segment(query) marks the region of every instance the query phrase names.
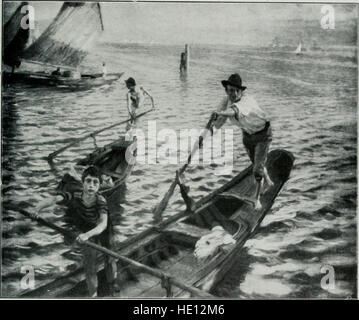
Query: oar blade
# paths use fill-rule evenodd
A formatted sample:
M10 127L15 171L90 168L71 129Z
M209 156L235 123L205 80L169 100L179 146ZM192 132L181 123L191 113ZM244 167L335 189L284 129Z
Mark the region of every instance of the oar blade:
M157 223L161 222L162 218L162 214L166 208L170 199L172 196L174 192L177 183L176 179L175 181L173 181L169 189L159 204L157 204L153 211L153 218L155 223Z

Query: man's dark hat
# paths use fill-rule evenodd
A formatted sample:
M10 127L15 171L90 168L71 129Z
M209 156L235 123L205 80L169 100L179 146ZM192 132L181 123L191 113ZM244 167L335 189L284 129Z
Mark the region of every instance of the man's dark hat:
M226 80L221 81L222 85L225 87L227 87L227 85L230 85L238 88L242 90L244 90L248 87L244 86L242 86L242 80L238 73L234 73L236 74L233 74Z
M135 86L136 84L136 82L134 78L131 77L126 80L125 81L126 84L130 86Z

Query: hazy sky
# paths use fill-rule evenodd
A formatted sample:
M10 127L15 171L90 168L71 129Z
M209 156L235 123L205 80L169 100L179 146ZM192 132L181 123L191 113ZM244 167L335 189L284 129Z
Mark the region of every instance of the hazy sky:
M105 30L105 39L115 38L119 41L172 43L231 43L248 45L255 39L262 41L272 38L270 34L272 28L286 21L297 20L299 24L307 20L318 21L318 29L320 25L322 4L297 4L229 3L177 3L163 2L159 3L133 2L110 2L101 4ZM36 15L41 19L54 17L62 4L62 2L44 2L35 4ZM356 17L356 8L352 5L334 5L336 21Z

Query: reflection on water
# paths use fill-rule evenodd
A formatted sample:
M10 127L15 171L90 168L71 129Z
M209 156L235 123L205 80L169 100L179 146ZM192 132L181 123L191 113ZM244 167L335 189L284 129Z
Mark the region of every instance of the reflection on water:
M180 70L180 80L184 83L186 83L188 75L188 74L187 70Z
M3 295L13 296L19 293L20 267L25 264L35 266L37 285L50 281L77 268L81 260L78 254L65 245L61 236L21 216L14 208L20 202L25 204L23 209L31 211L39 201L49 196L55 189L63 172L78 159L94 149L92 138L71 147L54 159L53 167L43 158L76 138L125 119L127 115L125 96L127 91L123 79L133 76L154 98L157 109L137 124L146 132L148 120L156 119L157 131L163 129L202 128L224 94L220 81L227 78L232 72L240 72L249 93L254 94L259 103L269 113L273 125L274 137L271 148L286 148L296 156L296 163L290 179L254 237L246 243L234 266L215 290L218 295L230 297L251 298L280 297L308 297L313 298L354 296L356 291L356 183L357 125L356 121L357 87L357 65L355 48L331 48L331 55L308 52L300 56L285 53L248 49L192 46L190 73L179 75L177 56L181 46L157 46L105 44L101 47L107 65L115 72L127 72L121 80L110 85L80 92L18 86L5 89L3 99L3 208ZM151 222L151 210L168 189L177 166L159 163L154 165L137 164L128 180L126 198L114 204L111 210L115 218L117 242L146 229ZM226 182L230 177L213 175L213 167L191 166L187 172L192 198L197 199ZM235 129L234 134L235 158L233 176L248 165L249 161L241 142L241 133ZM322 265L334 265L336 281L336 290L325 290L320 285ZM98 134L97 144L101 146L114 140L125 130L121 126ZM43 213L44 217L61 226L66 226L61 207L53 206ZM165 215L172 215L185 206L176 192L169 205Z

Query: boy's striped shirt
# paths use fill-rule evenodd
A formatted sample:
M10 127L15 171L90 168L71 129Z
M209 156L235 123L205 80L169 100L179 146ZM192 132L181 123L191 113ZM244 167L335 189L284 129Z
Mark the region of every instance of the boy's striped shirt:
M71 216L74 220L74 224L82 231L86 232L92 229L97 226L99 219L102 214L108 215L108 208L106 199L102 196L96 193L96 200L93 205L89 206L85 205L82 199L82 192L76 192L73 193L69 192L63 192L61 191L57 194L63 196L63 200L57 203L60 205L64 205L68 207Z

